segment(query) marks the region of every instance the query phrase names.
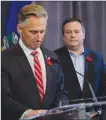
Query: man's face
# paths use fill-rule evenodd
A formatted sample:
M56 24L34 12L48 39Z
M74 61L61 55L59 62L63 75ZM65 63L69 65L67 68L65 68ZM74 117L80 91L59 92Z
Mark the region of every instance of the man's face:
M43 18L38 18L34 16L30 16L27 20L24 26L23 27L19 24L17 25L17 29L20 34L20 36L24 44L29 48L35 50L37 48L39 48L43 40L45 34L47 23L47 22L46 18L41 17Z
M84 31L82 31L82 27L80 23L76 21L72 22L70 22L66 24L65 23L64 30L64 36L63 36L65 44L69 49L75 48L79 49L83 44L83 40L85 37Z

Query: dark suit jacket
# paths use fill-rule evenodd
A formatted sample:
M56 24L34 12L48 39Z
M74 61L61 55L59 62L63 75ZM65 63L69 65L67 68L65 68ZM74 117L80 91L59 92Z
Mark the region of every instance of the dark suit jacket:
M51 56L56 58L57 59L58 59L56 54L44 48L41 48L42 51L44 56L46 66L47 80L47 85L45 94L44 99L44 101L41 105L40 100L40 98L34 76L32 70L26 57L23 51L19 45L20 44L17 44L11 48L8 49L3 52L1 57L2 59L2 64L1 62L2 70L2 78L1 76L2 82L2 106L2 120L17 120L20 118L24 111L30 108L35 110L38 109L49 109L54 107L57 106L59 101L62 100L67 99L66 94L67 94L65 90L64 91L63 78L62 71L59 64L57 63L53 63L51 66L46 63L46 59L45 56L51 57Z
M68 92L68 96L70 100L76 99L87 98L91 98L92 96L87 83L85 79L84 81L83 90L82 92L81 90L76 73L70 56L67 48L65 46L59 49L55 50L55 53L59 56L64 76L64 82L65 88ZM104 65L102 55L101 55L97 53L87 49L87 48L84 49L85 63L85 73L84 77L89 80L89 81L91 84L96 95L97 96L102 96L106 95L106 67ZM88 56L92 58L92 60L91 62L86 60L87 55Z

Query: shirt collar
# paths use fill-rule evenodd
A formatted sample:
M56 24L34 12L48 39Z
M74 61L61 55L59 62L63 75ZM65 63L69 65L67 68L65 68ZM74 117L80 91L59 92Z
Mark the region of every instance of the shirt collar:
M80 55L84 54L84 48L83 46L79 54ZM68 50L70 54L70 55L74 55L74 53L70 50L68 48Z
M25 45L21 39L20 38L19 43L24 52L26 56L31 55L32 52L36 50L33 50L32 50L25 46ZM36 51L40 54L42 53L40 48L37 48Z

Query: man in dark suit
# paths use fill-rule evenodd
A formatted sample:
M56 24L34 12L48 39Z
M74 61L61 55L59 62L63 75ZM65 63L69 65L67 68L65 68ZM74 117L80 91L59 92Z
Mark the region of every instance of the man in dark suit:
M17 29L20 35L20 38L19 43L8 49L2 52L2 63L1 70L2 72L1 77L2 83L1 81L2 87L2 120L15 120L24 119L32 116L54 107L58 106L59 102L60 101L67 100L67 92L64 90L63 79L62 71L60 67L59 63L51 61L51 57L58 59L57 55L46 48L40 47L45 34L47 23L48 16L46 11L42 6L35 4L31 4L26 6L21 9L18 15L18 20ZM35 56L31 54L35 52L38 54L36 59ZM34 62L37 60L38 63Z
M106 96L106 68L104 64L102 55L98 53L88 49L84 47L83 42L83 41L85 37L85 29L84 25L81 21L81 20L74 18L69 18L63 22L62 29L63 38L64 40L65 46L54 51L59 56L62 69L64 76L64 83L65 87L68 92L68 99L72 101L76 99L87 98L92 98L92 95L87 83L87 81L83 78L86 78L91 84L95 94L97 97L101 97ZM81 73L82 75L78 74ZM80 73L77 73L78 72Z

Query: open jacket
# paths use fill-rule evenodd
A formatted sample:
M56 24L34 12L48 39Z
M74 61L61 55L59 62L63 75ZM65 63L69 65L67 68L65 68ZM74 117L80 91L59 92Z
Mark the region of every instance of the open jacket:
M63 80L63 76L61 68L59 64L57 63L52 63L52 65L51 66L47 64L45 55L46 56L49 57L53 57L57 59L58 59L56 54L42 47L41 48L44 57L46 68L47 79L46 90L43 102L41 105L40 101L40 97L39 94L33 73L29 63L24 53L19 44L17 44L10 48L2 52L1 60L1 70L2 74L1 78L2 82L1 81L2 95L2 120L19 120L19 119L24 112L25 111L28 109L35 109L33 110L42 109L50 109L54 107L58 106L59 101L61 101L65 99L67 99L67 93L64 89Z

